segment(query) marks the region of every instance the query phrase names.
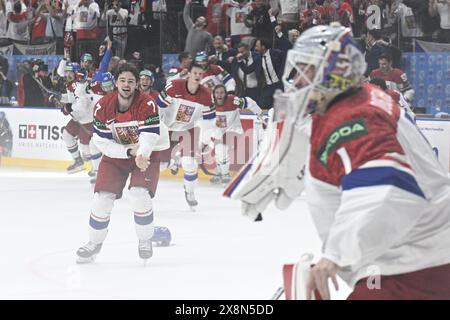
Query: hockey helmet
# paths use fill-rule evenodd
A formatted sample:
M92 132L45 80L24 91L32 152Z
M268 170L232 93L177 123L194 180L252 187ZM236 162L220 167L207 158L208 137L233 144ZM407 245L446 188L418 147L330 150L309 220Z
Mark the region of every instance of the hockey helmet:
M154 234L152 238L152 241L157 243L158 245L163 246L169 246L171 242L171 235L170 231L167 227L163 227L155 226L154 230Z
M114 76L109 72L106 72L102 74L101 83L102 90L106 92L109 92L114 90L115 82Z
M325 111L329 103L338 95L352 88L361 86L366 66L364 56L353 39L351 30L342 26L337 22L327 25L314 26L302 33L295 43L292 49L288 50L283 78L285 92L297 94L300 92L308 97L308 103L304 103L310 111Z
M154 80L154 76L152 72L149 70L146 69L142 70L139 74L139 76L140 78L145 77L149 77L153 82Z

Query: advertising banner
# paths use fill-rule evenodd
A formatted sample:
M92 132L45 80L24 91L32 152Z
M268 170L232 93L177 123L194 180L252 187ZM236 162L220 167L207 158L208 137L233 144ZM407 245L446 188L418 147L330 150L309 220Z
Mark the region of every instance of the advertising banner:
M3 112L9 125L12 143L8 154L12 157L45 160L72 160L69 154L62 138L62 134L65 124L69 121L69 117L65 116L57 109L27 108L0 107L0 112Z
M449 172L450 170L450 120L436 119L418 119L417 123L422 132L428 141L430 143L440 162Z

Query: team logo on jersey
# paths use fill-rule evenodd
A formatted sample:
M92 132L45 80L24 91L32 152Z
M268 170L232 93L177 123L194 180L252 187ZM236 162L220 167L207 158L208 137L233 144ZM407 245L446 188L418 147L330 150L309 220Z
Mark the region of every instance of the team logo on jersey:
M137 121L129 121L131 122L115 123L113 126L113 136L116 142L123 145L135 144L139 142L139 131Z
M189 123L194 113L195 109L196 108L192 106L188 106L181 104L180 103L176 116L176 121L181 122Z
M317 156L318 160L324 165L327 166L328 162L328 157L332 151L336 149L340 145L345 142L347 142L357 138L368 134L368 131L365 122L363 118L358 118L358 119L344 123L333 130L326 140L326 141L319 149Z
M226 128L227 126L227 120L226 115L217 115L216 113L216 126L219 128Z

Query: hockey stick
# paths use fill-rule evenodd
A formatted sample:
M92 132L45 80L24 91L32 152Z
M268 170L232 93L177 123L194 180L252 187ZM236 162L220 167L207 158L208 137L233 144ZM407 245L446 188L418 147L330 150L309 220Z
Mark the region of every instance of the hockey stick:
M284 287L279 287L270 300L279 300L279 299L282 295L283 293L284 295Z

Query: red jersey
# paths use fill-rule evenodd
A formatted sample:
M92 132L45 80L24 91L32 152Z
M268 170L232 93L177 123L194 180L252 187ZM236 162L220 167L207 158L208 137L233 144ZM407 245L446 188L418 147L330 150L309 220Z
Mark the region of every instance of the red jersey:
M188 130L197 125L200 120L210 120L215 118L215 111L212 106L213 104L210 90L205 87L200 85L195 93L189 92L187 88L187 80L175 80L167 84L166 88L161 92L156 100L157 104L161 109L164 114L164 122L169 128L169 130L178 131Z
M393 68L390 72L386 74L381 71L379 68L372 71L369 76L371 79L376 78L380 78L385 80L388 87L390 89L398 90L403 92L404 91L410 89L410 85L408 81L407 76L402 70L395 68Z
M99 137L113 140L117 143L124 145L138 143L139 134L145 132L159 134L159 127L160 119L157 106L152 98L147 94L136 91L133 101L129 109L124 112L120 112L118 108L118 92L109 93L100 99L94 107L94 131Z
M326 111L325 115L313 114L310 159L310 172L313 177L326 183L336 186L341 186L341 180L346 174L346 169L359 167L370 160L381 159L387 153L405 154L396 136L397 130L397 122L400 116L400 108L389 95L377 87L370 84L365 84L360 91L339 101Z

